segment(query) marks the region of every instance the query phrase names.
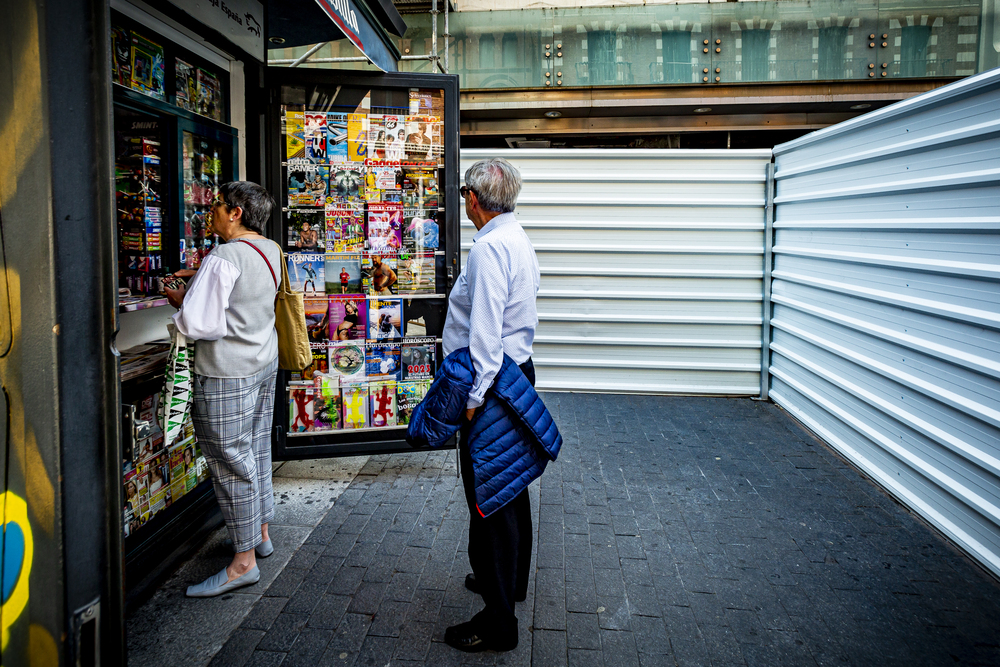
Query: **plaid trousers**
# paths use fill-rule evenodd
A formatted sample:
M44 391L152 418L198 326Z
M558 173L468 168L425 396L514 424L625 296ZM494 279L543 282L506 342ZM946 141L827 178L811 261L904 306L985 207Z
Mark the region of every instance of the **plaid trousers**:
M278 362L276 358L266 369L249 378L218 378L195 375L193 408L192 413L195 432L210 470L216 495L236 552L244 552L254 548L262 542L261 525L274 519L270 436L272 423L275 381Z

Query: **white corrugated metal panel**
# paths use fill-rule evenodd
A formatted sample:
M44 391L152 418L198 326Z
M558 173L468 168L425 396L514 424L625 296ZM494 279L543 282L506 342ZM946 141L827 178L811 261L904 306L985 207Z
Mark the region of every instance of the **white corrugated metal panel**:
M994 70L776 147L776 192L770 396L897 497L954 540L995 574L1000 575L1000 113L1000 71Z
M478 159L499 156L510 160L521 172L524 184L516 212L538 255L542 278L538 301L539 319L533 354L540 388L584 391L737 395L758 394L760 385L765 168L770 162L770 150L586 150L526 149L522 150L462 150L462 173ZM475 226L462 216L463 261L472 242Z

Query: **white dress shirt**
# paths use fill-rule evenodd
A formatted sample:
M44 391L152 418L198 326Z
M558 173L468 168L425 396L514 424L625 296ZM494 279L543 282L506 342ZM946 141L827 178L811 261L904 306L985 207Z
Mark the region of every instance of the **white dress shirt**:
M467 402L468 409L480 406L502 365L504 352L516 363L522 364L531 356L534 333L538 323L536 297L540 282L540 271L532 244L512 213L505 213L495 217L474 235L467 262L450 294L448 312L443 334L443 351L445 355L463 347L469 347L477 376Z
M172 318L179 332L193 340L219 340L227 334L226 310L229 306L229 299L236 281L241 272L236 265L214 253L210 253L205 258L186 291L181 309Z

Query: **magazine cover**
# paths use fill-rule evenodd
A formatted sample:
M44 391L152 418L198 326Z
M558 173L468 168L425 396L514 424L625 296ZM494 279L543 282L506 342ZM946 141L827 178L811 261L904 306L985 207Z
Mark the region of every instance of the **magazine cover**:
M436 287L436 265L434 252L425 253L404 253L397 261L398 294L434 294Z
M341 296L329 296L330 312L331 340L338 341L358 340L362 341L366 340L368 311L367 296L360 294Z
M329 375L327 342L317 343L310 342L310 347L312 355L312 362L301 373L301 381L306 382L313 382L318 375Z
M324 164L295 163L288 165L288 208L301 207L325 207L330 167Z
M431 116L415 115L406 116L407 135L406 140L406 158L411 161L434 160L434 133L440 135L440 128L436 118Z
M196 103L198 91L197 82L197 75L195 67L179 58L175 58L176 96L176 105L184 109L196 112Z
M405 151L406 133L405 123L402 116L392 115L384 115L383 120L385 135L385 160L398 162L404 160L406 155Z
M397 266L398 262L396 256L391 254L364 254L361 266L362 278L362 292L369 295L378 296L388 296L396 294L398 281Z
M438 248L440 239L439 226L435 218L436 214L430 211L424 212L408 208L404 213L403 246L413 252L433 251Z
M436 342L432 337L422 339L404 339L401 354L401 380L407 381L432 379L436 368Z
M288 271L292 290L302 292L308 295L319 295L325 293L325 254L294 252L286 254Z
M324 375L316 375L314 381L314 431L340 430L342 426L342 401L340 385L337 378Z
M396 381L381 381L369 384L371 412L371 426L377 428L397 425Z
M306 158L317 164L327 162L327 112L304 112L304 138L306 146Z
M341 384L363 382L366 378L366 354L364 341L337 341L331 343L328 349L329 353L329 375Z
M222 122L223 116L222 95L220 82L216 76L198 67L197 72L198 83L197 112L201 114Z
M367 116L364 114L348 114L348 160L355 162L364 162L367 156Z
M335 252L360 251L364 250L365 238L364 215L361 211L350 208L326 208L327 248Z
M304 307L309 343L320 343L325 344L329 339L329 305L325 296L318 297L308 297L304 298Z
M369 300L369 311L368 315L369 329L368 339L373 340L392 340L402 338L401 330L402 322L402 299L385 299L379 298Z
M165 72L164 52L162 46L148 40L133 31L131 37L131 88L165 102L165 90L164 86Z
M363 165L350 162L332 162L329 168L330 182L328 204L337 207L348 204L357 204L364 201L365 187L365 178Z
M294 160L300 160L305 158L304 121L304 114L302 111L290 110L286 110L285 115L285 128L286 160L290 162Z
M310 210L303 210L291 210L287 211L288 227L288 248L308 252L322 252L326 247L326 228L324 211Z
M426 394L430 386L430 381L414 381L410 382L402 382L397 384L397 425L408 425L412 416L413 411Z
M367 159L381 160L385 159L385 130L382 114L368 114L368 128L367 137L368 141L367 150Z
M357 429L366 428L368 423L368 387L366 382L357 384L350 384L342 386L343 429Z
M328 158L332 161L346 161L348 158L348 122L346 113L334 113L332 112L327 114L327 152Z
M432 162L421 162L402 166L402 195L401 200L406 207L420 210L427 209L436 210L440 204L437 165ZM432 217L433 213L427 210L422 217Z
M370 203L384 202L389 203L402 203L402 191L403 177L402 168L399 162L392 162L384 160L370 160L365 162L365 200Z
M302 384L289 384L289 431L293 433L312 431L314 427L314 387L312 383Z
M128 87L131 87L131 40L128 31L118 26L112 26L112 37L113 55L112 64L113 68L112 77L112 82Z
M365 350L366 368L366 374L369 380L375 379L386 380L400 380L400 364L401 352L399 343L368 343Z
M328 296L355 294L362 293L362 253L327 253L325 257L326 292Z
M367 241L367 249L372 252L397 252L402 246L402 229L403 209L401 205L397 204L379 203L381 204L370 204L368 208Z

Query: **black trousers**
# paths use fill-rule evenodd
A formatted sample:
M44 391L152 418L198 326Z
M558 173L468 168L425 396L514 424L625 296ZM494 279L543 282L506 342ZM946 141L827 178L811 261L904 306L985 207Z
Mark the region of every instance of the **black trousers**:
M467 445L470 428L467 421L461 429L461 472L470 515L470 523L468 553L471 566L486 605L473 619L479 635L491 643L503 646L517 643L517 619L514 613L515 599L525 597L528 585L532 542L531 508L527 489L490 516L483 518L478 511L474 489L474 477L471 458ZM535 382L534 367L530 357L520 368L533 386Z

